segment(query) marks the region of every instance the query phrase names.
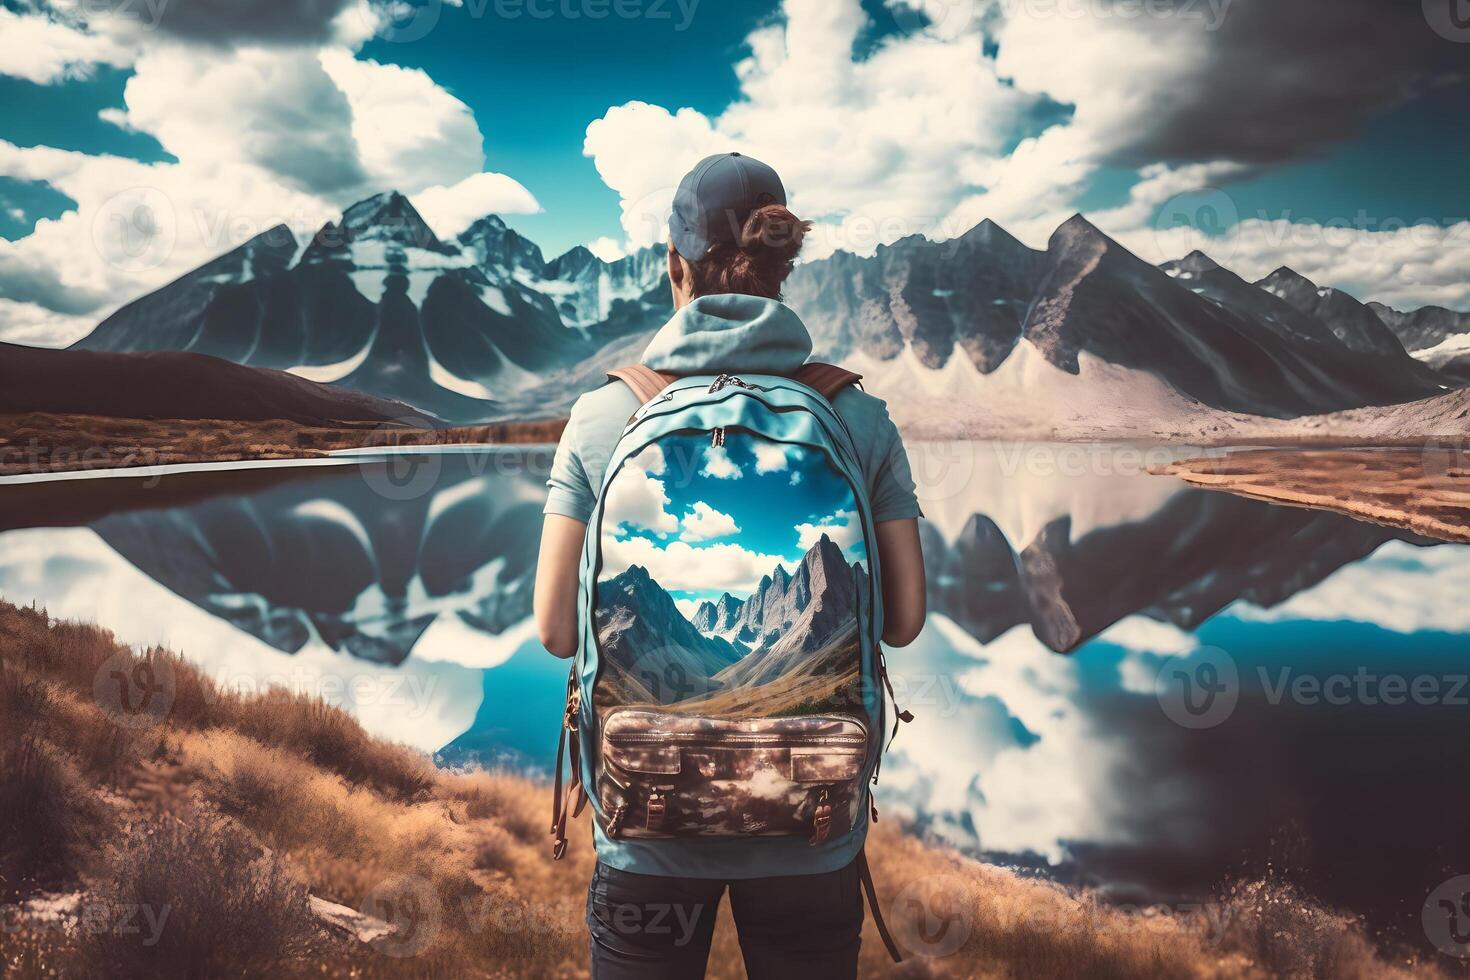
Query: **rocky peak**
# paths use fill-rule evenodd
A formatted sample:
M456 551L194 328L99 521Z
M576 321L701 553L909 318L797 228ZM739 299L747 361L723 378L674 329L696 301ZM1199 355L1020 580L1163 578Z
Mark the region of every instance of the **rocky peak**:
M1211 257L1199 250L1193 250L1176 264L1178 268L1184 271L1198 274L1215 271L1221 268Z
M478 265L486 271L525 271L541 277L546 271L546 263L539 247L508 226L498 215L489 214L478 219L458 236L458 241L473 254Z
M577 245L548 262L545 267L546 278L569 280L576 279L588 269L596 269L603 264L601 260L583 245Z
M1315 293L1317 289L1316 284L1287 266L1281 266L1255 284L1259 287L1276 294L1285 297L1285 293L1305 290Z
M960 241L970 244L983 246L986 250L1029 255L1033 253L1031 249L990 218L985 218L962 236Z
M455 251L439 240L405 195L395 191L388 191L357 202L344 211L340 222L336 227L346 242L380 241L445 253Z
M715 630L715 618L717 613L715 604L707 599L699 603L694 614L689 618L692 625L701 632L711 632Z

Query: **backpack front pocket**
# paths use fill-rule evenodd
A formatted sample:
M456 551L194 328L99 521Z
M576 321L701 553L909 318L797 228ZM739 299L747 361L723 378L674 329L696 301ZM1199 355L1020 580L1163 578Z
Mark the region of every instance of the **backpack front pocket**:
M630 708L611 710L603 720L598 794L605 832L612 837L647 838L686 837L805 836L815 845L851 829L858 811L861 774L869 752L869 729L859 718L845 714L745 719L713 718Z

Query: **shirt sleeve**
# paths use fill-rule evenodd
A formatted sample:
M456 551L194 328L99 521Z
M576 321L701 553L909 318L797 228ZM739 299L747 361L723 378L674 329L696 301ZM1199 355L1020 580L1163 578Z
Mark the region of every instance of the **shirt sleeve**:
M585 523L589 522L595 503L595 495L584 465L578 438L580 430L577 406L574 407L556 451L547 482L549 490L543 513L565 516Z
M909 460L899 432L887 413L886 406L880 402L873 430L869 494L874 522L919 518L922 514L917 499Z

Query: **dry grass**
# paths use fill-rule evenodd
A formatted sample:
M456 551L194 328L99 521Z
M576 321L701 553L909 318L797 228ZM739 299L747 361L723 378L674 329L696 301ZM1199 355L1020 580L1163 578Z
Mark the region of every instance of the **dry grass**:
M431 429L388 423L359 423L317 427L281 420L259 421L209 420L139 420L96 416L32 413L21 415L0 415L0 475L184 463L321 457L331 450L376 446L556 443L566 420L562 418Z
M1449 541L1470 543L1470 470L1462 441L1437 444L1432 441L1414 448L1328 449L1258 449L1229 452L1223 455L1178 461L1154 469L1159 474L1172 474L1193 485L1287 505L1334 511L1359 519Z
M585 975L586 937L581 918L592 861L587 819L574 825L569 856L557 865L549 860L548 786L509 774L437 770L417 753L370 738L342 711L278 693L246 698L218 691L200 672L163 650L129 653L101 629L50 621L43 612L0 603L0 727L7 755L0 773L0 842L32 888L81 886L95 922L116 922L125 908L169 909L154 943L145 919L136 934L106 928L67 933L34 925L0 930L0 961L7 976L154 976L551 977ZM1019 877L925 844L885 820L875 828L869 851L890 923L900 938L915 936L914 908L954 909L963 944L944 957L911 956L901 973L910 976L1099 978L1420 977L1439 975L1428 965L1388 964L1371 948L1358 923L1314 906L1283 885L1256 883L1231 890L1209 915L1142 915L1108 907L1087 894ZM117 669L121 652L124 672L142 664L171 677L172 708L154 728L118 726L93 690L99 668ZM376 949L322 929L306 910L307 893L344 905L369 908L401 929ZM734 930L725 914L716 933L710 977L743 976ZM870 921L861 958L863 975L893 975Z

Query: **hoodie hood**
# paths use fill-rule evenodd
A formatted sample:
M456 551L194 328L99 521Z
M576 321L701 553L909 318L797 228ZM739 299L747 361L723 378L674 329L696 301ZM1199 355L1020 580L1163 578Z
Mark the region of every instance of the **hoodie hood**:
M777 300L741 294L714 294L695 298L659 329L643 353L642 363L656 370L685 375L728 371L786 375L804 364L812 352L812 339L803 322L792 310Z

